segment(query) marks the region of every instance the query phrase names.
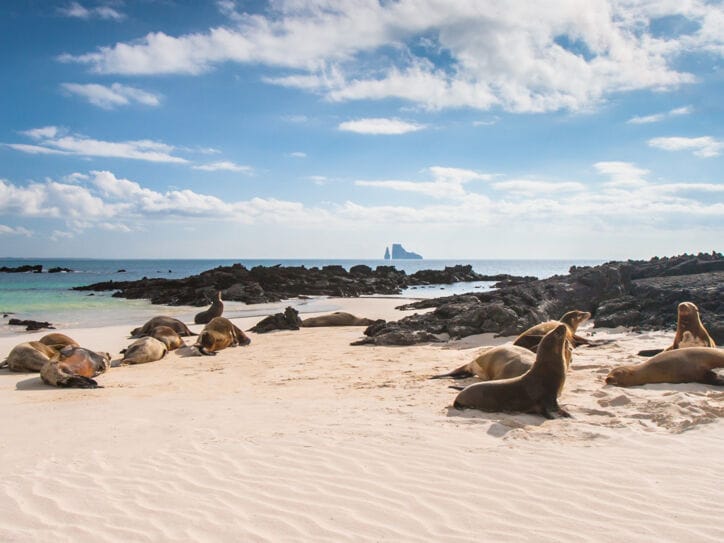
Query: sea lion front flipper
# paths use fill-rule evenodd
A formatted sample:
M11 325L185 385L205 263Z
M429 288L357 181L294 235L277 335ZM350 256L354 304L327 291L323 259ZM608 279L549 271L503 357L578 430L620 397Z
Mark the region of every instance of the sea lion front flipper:
M198 351L203 355L206 356L216 356L217 353L212 351L208 351L205 347L198 347Z
M456 385L451 385L447 387L453 389L460 391L465 389L467 387Z
M724 386L724 378L719 376L715 371L709 370L702 377L699 381L700 383L718 386Z
M79 376L72 376L67 378L64 382L58 384L58 386L66 388L104 388L101 386L99 386L97 382L93 379L87 377Z
M429 377L429 379L439 379L443 378L462 379L471 377L475 374L468 369L470 364L466 364L447 373L440 374Z

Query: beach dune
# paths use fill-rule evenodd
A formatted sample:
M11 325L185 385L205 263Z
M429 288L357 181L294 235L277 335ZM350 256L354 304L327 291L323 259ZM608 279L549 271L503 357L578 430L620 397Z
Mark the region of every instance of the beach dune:
M724 389L697 384L655 385L625 389L604 385L605 376L612 367L637 361L636 351L668 344L674 332L634 334L621 330L596 330L596 339L616 339L605 347L576 349L560 402L575 418L550 420L531 415L458 411L450 408L456 392L430 376L471 361L480 345L501 344L514 339L475 336L447 344L404 347L350 347L363 331L358 327L334 327L253 335L250 347L225 349L215 357L195 357L176 351L152 364L115 368L97 378L103 390L62 390L44 386L37 375L0 372L0 402L4 416L1 449L0 541L478 541L721 541L724 537L721 497L724 441ZM130 342L127 332L141 322L94 329L62 330L88 348L116 353ZM396 298L339 299L340 310L371 318L400 319ZM0 357L19 342L43 336L36 333L0 338ZM257 322L259 317L233 320L243 330ZM584 325L582 336L593 331Z

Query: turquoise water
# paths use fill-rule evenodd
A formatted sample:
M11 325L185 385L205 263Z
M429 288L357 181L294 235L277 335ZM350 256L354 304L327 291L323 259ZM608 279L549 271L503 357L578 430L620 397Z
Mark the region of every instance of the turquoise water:
M508 273L514 275L531 275L541 278L567 273L571 265L596 265L603 261L583 260L337 260L244 259L208 260L105 260L83 259L0 259L0 266L15 267L28 264L43 264L44 273L0 273L0 312L16 318L48 321L59 327L90 327L143 321L159 313L173 315L189 322L200 308L155 306L146 301L112 298L110 292L90 294L69 290L73 287L110 280L129 281L147 277L183 278L215 267L240 263L248 268L260 265L267 266L275 265L317 267L328 265L341 265L347 269L358 264L365 264L373 268L379 265L393 265L409 274L422 269L439 269L458 264L471 264L474 270L482 274ZM335 309L334 303L323 299L295 300L278 304L245 305L241 303L225 302L225 315L233 317L263 315L272 313L288 305L294 305L300 312L331 311ZM491 283L460 283L460 284L424 287L409 290L401 296L419 298L439 296L489 289ZM0 325L0 335L16 333L23 328L6 326L7 316ZM46 271L53 267L69 268L74 271L50 274Z

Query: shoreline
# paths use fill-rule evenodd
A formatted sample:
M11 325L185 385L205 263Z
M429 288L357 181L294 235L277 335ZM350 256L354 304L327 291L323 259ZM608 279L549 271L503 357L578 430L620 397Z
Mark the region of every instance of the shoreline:
M531 415L458 411L450 407L455 395L446 382L427 378L471 360L480 346L513 339L485 334L443 344L404 347L350 346L362 333L363 327L315 328L250 335L252 345L223 350L216 357L184 357L175 352L155 363L114 368L97 378L102 390L58 389L41 385L37 375L0 372L0 406L6 416L2 443L4 492L0 494L0 539L7 541L49 540L82 542L142 540L287 541L466 541L483 536L498 541L652 541L719 541L724 533L724 520L719 513L721 451L724 446L724 393L715 387L695 384L616 388L602 382L609 368L635 359L636 350L667 345L674 332L635 332L582 327L581 335L617 341L601 348L577 348L560 402L575 418L547 420ZM116 352L131 341L126 336L135 323L105 328L71 330L71 335L89 348ZM372 318L406 314L394 309L397 299L342 299L345 311ZM4 355L17 338L2 337L0 351ZM259 318L234 319L245 330Z

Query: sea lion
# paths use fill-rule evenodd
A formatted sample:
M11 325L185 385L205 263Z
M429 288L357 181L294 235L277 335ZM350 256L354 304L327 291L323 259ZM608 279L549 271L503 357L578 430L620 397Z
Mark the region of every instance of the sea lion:
M538 345L544 336L560 324L565 324L569 332L568 338L574 348L582 344L590 344L589 340L576 335L577 328L582 323L588 320L591 316L590 312L575 310L564 313L560 320L552 320L543 322L528 329L519 335L513 343L514 345L523 347L535 352Z
M156 326L151 332L150 337L154 338L162 342L166 347L170 351L174 350L184 345L185 345L184 341L178 334L178 333L171 328L166 326Z
M213 356L218 351L231 346L243 345L244 346L250 344L251 340L246 334L227 319L223 317L216 317L207 324L199 335L194 346L202 355Z
M161 359L167 354L168 350L164 343L153 337L148 336L138 339L121 352L124 355L121 364L141 364L156 361Z
M51 333L43 336L38 341L59 351L68 346L75 347L81 347L75 340L64 334L60 333Z
M334 312L334 313L303 319L301 326L306 327L320 327L343 326L368 326L377 321L371 319L356 317L355 315L345 312Z
M669 351L665 351L644 362L639 364L616 367L606 376L606 384L624 387L635 386L652 383L682 383L695 382L720 386L724 386L724 379L716 374L712 369L724 367L724 351L718 348L702 347L689 347Z
M149 336L155 327L160 326L167 326L174 330L180 336L192 336L197 335L189 330L189 329L184 323L177 319L166 316L156 316L149 320L141 327L132 330L130 334L132 338L137 338Z
M46 362L40 370L40 376L43 382L51 386L83 388L98 388L98 383L92 378L107 371L110 366L110 355L106 353L99 353L78 347L68 346L60 350L60 360Z
M662 352L683 348L698 347L716 347L716 344L702 323L698 307L693 302L681 302L677 308L677 327L673 343L667 349L651 349L639 351L637 355L644 356L652 356Z
M569 343L567 339L568 327L561 323L543 337L538 347L535 361L532 368L521 376L508 379L476 383L465 388L458 394L454 402L454 408L472 408L490 412L521 412L538 414L550 419L556 414L563 417L570 417L570 414L559 406L557 399L561 392L565 382L566 368L565 353Z
M435 379L449 377L455 379L459 379L476 376L485 381L489 381L512 378L522 375L531 369L536 359L536 354L528 349L518 346L503 345L495 347L486 347L474 360L447 373L434 376L430 379Z
M0 368L7 367L10 371L21 372L39 372L46 362L53 360L56 361L60 358L60 351L49 346L37 341L19 343L10 352L5 360L0 364Z
M195 324L208 324L213 318L222 316L224 306L221 297L221 291L217 291L215 299L212 302L210 308L195 315L194 320Z

